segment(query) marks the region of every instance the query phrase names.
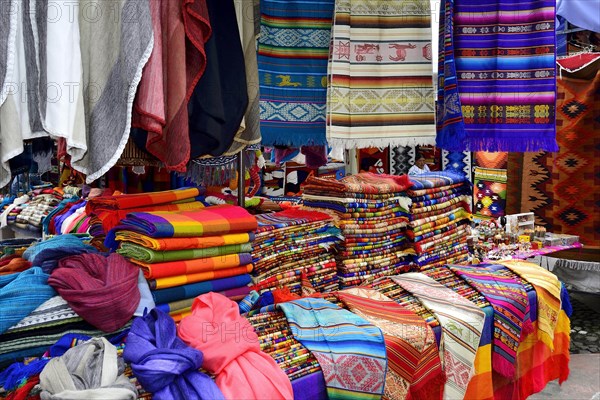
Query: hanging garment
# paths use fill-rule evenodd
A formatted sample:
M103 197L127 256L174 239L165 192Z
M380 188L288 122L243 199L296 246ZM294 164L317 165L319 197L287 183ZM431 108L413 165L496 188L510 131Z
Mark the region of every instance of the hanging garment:
M77 7L73 7L73 2L68 0L53 1L50 7L48 0L31 2L36 5L37 13L37 36L38 56L40 73L39 78L39 108L42 115L44 128L52 137L64 139L67 153L78 159L88 151L84 105L84 93L90 87L84 87L83 77L82 53L79 23L80 16ZM62 12L53 15L58 9ZM66 56L70 62L65 62Z
M444 369L447 375L448 379L444 387L444 399L463 399L468 385L474 371L474 360L479 344L484 324L485 314L478 306L437 282L431 278L421 273L407 273L392 277L393 281L415 296L428 310L432 312L440 323L442 328L440 351L443 357Z
M40 397L45 400L76 399L136 400L137 396L137 391L135 387L124 374L125 366L122 359L117 354L117 349L104 338L94 338L89 341L78 345L70 349L62 356L53 358L44 368L40 375L40 386L42 390Z
M86 182L90 183L104 175L118 160L128 141L131 125L131 119L134 97L142 75L142 70L151 55L153 44L152 17L148 1L124 0L109 4L114 8L107 9L107 4L100 0L81 0L78 6L80 42L82 53L84 102L88 151L84 153L72 153L71 163L76 170L87 175ZM97 17L93 18L85 15L85 10L97 10Z
M440 44L442 48L439 59L437 116L437 146L450 151L496 151L527 152L543 150L557 152L555 117L556 86L555 63L555 0L537 0L523 5L510 0L443 0L440 17Z
M257 335L249 321L240 316L238 304L217 293L209 293L198 297L194 301L191 315L183 318L178 327L178 336L187 344L201 351L204 355L203 368L216 376L215 381L226 399L293 399L293 393L290 381L284 372L275 362L272 357L261 351Z
M350 311L362 317L382 330L386 345L388 364L384 397L391 400L404 398L427 400L441 399L443 394L443 385L446 379L442 367L435 336L430 326L419 316L374 289L360 288L354 288L338 292L336 295Z
M306 298L279 304L279 308L284 312L294 336L300 342L316 357L323 371L329 399L351 398L355 396L364 399L380 399L384 392L387 362L384 337L380 329L361 317L323 299ZM347 372L361 370L360 374Z
M492 361L493 370L509 378L513 378L516 370L515 366L519 344L524 338L526 334L531 332L533 328L530 319L530 308L528 296L525 289L521 283L514 279L502 276L483 266L450 266L451 269L485 297L494 309L494 329Z
M11 174L9 160L21 154L24 150L23 140L32 138L36 136L30 121L30 112L35 113L37 108L30 110L28 72L35 76L35 67L26 65L30 61L26 56L26 50L34 46L33 37L27 34L31 26L31 20L25 11L24 0L13 0L7 5L13 8L3 12L10 14L8 27L7 56L3 90L0 95L0 135L3 139L0 143L0 187L6 186L11 181Z
M405 1L387 1L365 2L361 0L337 0L332 35L332 49L328 70L329 85L327 97L327 139L329 143L342 145L348 148L383 147L390 145L433 144L435 135L434 106L430 14L430 4L429 0Z
M260 112L262 139L262 145L280 145L294 147L326 144L325 129L327 76L327 62L329 51L334 0L313 0L303 1L297 0L282 2L275 0L264 0L260 2L261 33L258 39L258 60L260 91Z
M145 149L164 163L167 168L182 172L189 159L190 150L187 102L191 95L206 66L206 58L204 46L211 34L211 29L205 0L193 0L184 2L172 1L151 1L150 5L152 13L155 43L153 53L144 69L134 109L132 126L146 131L135 130L131 133L141 149Z
M600 0L557 0L556 5L556 15L564 18L572 24L583 29L590 30L594 32L600 33L600 15L598 11L600 8Z
M191 144L191 158L209 155L214 156L221 156L229 149L240 126L248 105L248 94L245 69L244 55L240 39L233 0L208 0L207 5L213 33L205 45L207 64L203 75L189 98L188 108L189 118L189 136Z
M212 379L205 374L198 371L202 366L203 360L202 352L187 346L176 334L176 327L172 317L155 308L142 318L136 318L132 325L123 354L124 360L129 363L135 376L146 390L152 393L155 398L160 399L186 400L190 399L207 400L218 400L225 398Z
M261 142L259 98L259 81L258 74L255 23L255 10L258 6L259 0L254 0L250 1L244 0L234 0L237 20L240 37L244 54L246 79L248 98L248 106L246 110L245 115L230 147L224 154L225 156L233 155L241 151L246 147Z

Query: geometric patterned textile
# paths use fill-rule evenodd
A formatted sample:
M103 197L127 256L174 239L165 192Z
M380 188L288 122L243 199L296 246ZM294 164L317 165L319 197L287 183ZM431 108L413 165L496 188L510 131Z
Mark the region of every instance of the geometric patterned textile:
M284 312L289 323L293 336L308 349L317 359L322 370L330 399L354 398L361 399L380 399L384 391L387 362L384 340L381 330L364 319L323 299L305 298L279 304L279 308Z
M258 40L258 62L260 89L260 109L262 145L281 145L295 147L326 144L325 131L325 121L327 86L327 68L334 3L334 0L291 0L284 2L269 0L262 0L260 4L261 18L261 33Z
M531 211L535 213L537 224L544 226L549 232L579 235L581 242L590 248L600 248L600 158L597 153L600 149L600 60L584 67L573 73L562 71L562 78L558 80L557 123L557 140L561 150L556 153L539 153L509 154L509 172L508 185L510 192L507 201L507 212L514 213Z
M464 173L470 182L471 179L472 157L472 153L468 151L460 152L454 151L442 150L442 170L452 170Z
M332 32L331 51L328 69L329 84L327 92L327 139L330 144L338 144L347 148L382 147L397 145L433 144L435 140L434 99L431 62L431 22L430 2L425 0L382 1L336 0Z
M414 165L416 153L414 146L392 146L390 149L390 174L395 175L402 175L407 174L411 166Z
M475 165L479 167L486 168L503 169L507 169L508 163L508 152L474 152L475 161Z
M440 22L440 40L437 115L437 146L448 150L461 151L512 151L517 152L547 150L557 151L555 116L556 84L555 61L555 0L541 0L517 2L510 0L444 0L441 5Z
M475 172L473 197L475 204L475 215L483 219L496 218L505 215L507 188L507 179L506 170L492 169L487 169L476 167Z

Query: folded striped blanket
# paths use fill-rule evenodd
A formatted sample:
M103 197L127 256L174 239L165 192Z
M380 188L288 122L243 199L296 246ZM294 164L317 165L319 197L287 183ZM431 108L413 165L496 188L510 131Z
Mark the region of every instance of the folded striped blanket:
M550 349L554 349L554 333L558 319L558 315L561 309L561 283L556 275L534 263L518 260L496 262L509 269L530 283L535 289L537 296L537 316L538 338L544 342Z
M251 263L244 265L222 269L217 269L174 276L167 276L160 278L152 279L148 281L149 286L151 290L170 288L194 283L210 281L218 279L241 275L241 274L250 273L253 267Z
M323 299L305 298L277 305L285 314L294 337L314 354L322 369L327 387L327 392L330 399L354 398L369 399L380 399L384 393L387 362L384 338L381 330L359 316ZM349 375L348 371L359 371Z
M253 241L255 237L254 233L241 233L220 235L201 237L177 238L167 238L157 239L132 231L116 231L115 241L133 243L148 249L160 251L165 251L203 249L232 245L240 245Z
M313 211L294 209L290 209L279 212L266 214L261 214L256 217L258 225L257 234L267 231L284 228L292 226L332 220L331 216L317 211Z
M156 304L162 304L185 299L197 297L198 295L211 292L218 292L230 289L247 286L251 281L250 275L246 274L242 274L240 275L212 280L178 286L160 290L153 290L152 295Z
M136 259L131 259L132 262L141 267L146 278L156 279L181 275L191 275L205 272L221 270L251 264L252 258L250 253L244 253L240 254L232 254L213 257L186 260L157 263L152 264L143 262Z
M252 250L252 244L250 243L227 245L216 247L192 249L187 249L167 251L157 251L135 244L124 241L116 252L131 259L150 264L197 259L203 259L241 253L250 253Z
M101 221L104 232L108 232L120 223L120 221L126 218L129 213L136 212L173 211L190 211L205 208L204 204L198 201L189 201L185 200L185 202L174 204L164 204L120 210L110 210L98 209L94 212L94 216Z
M345 177L338 181L333 179L313 177L309 177L306 182L305 190L309 193L311 188L315 188L319 190L327 189L332 191L330 192L347 193L384 194L396 193L403 192L412 186L407 175L398 176L383 174L377 174L365 172Z
M86 211L88 214L102 209L107 210L121 210L144 207L177 202L193 199L201 195L200 188L190 188L188 189L182 189L159 192L144 193L114 196L98 197L90 199L86 207Z
M469 181L465 175L458 172L450 171L436 171L423 174L416 176L410 176L410 180L412 183L410 190L413 192L418 190L435 188L439 188Z
M446 378L441 362L434 333L429 325L421 317L377 291L372 289L360 288L354 288L338 292L337 296L349 310L375 325L383 331L387 352L388 368L384 395L386 399L441 399L443 392L442 388Z
M155 238L202 237L228 234L233 233L245 233L255 230L257 226L256 218L250 214L243 208L230 205L220 205L205 208L200 210L192 211L166 212L150 212L132 213L107 235L106 242L107 247L116 249L115 235L117 230L129 230Z
M407 194L416 201L419 201L425 198L425 196L429 196L434 195L438 193L447 191L452 190L460 189L465 186L462 181L461 183L457 183L449 185L429 188L421 189L412 189L407 190Z
M494 330L492 364L495 371L509 378L514 378L516 369L515 364L520 341L526 336L524 335L533 331L530 319L530 308L528 296L522 284L509 277L503 276L481 265L476 267L468 266L453 266L449 267L459 276L464 279L487 299L494 309Z

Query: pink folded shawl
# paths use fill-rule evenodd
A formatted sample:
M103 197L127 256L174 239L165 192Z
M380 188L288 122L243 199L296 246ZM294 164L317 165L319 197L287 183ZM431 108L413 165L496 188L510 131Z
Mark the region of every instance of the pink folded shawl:
M258 338L251 324L244 318L240 316L238 305L223 295L212 292L197 297L192 306L191 315L183 318L178 327L178 336L187 344L203 352L204 356L203 368L216 376L216 383L227 399L293 399L293 393L291 383L286 375L269 355L261 351Z

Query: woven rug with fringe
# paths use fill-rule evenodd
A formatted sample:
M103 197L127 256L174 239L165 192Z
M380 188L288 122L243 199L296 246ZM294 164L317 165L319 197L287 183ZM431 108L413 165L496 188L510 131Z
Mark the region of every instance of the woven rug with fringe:
M439 43L443 44L439 59L437 118L437 146L447 150L462 151L557 151L555 117L556 84L555 65L555 2L551 0L540 0L533 2L515 2L511 0L444 0L441 7Z
M329 85L327 96L327 142L349 148L382 147L389 145L433 144L435 135L434 108L434 97L431 62L432 57L431 50L430 4L428 0L389 1L337 0L336 4L332 37L332 50L328 69Z

